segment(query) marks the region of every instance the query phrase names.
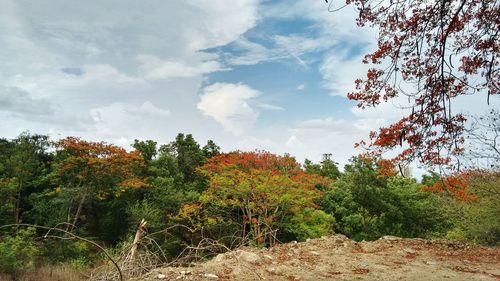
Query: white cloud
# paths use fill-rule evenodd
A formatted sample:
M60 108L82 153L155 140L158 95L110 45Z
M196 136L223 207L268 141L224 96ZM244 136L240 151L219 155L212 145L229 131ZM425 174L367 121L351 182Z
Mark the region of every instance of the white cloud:
M292 148L292 149L298 147L303 147L304 145L298 138L297 136L293 135L289 137L289 138L286 142L286 146Z
M268 151L273 153L282 154L284 153L281 148L280 145L273 136L263 137L258 137L253 136L241 139L232 144L228 145L229 148L233 150L251 151L258 150L263 150Z
M191 50L200 50L225 45L235 40L242 34L254 26L258 19L257 9L259 2L258 0L246 0L232 1L229 5L227 0L189 0L185 2L192 7L184 13L192 20L187 22L187 26L183 36Z
M83 74L84 75L68 77L69 80L78 81L83 84L87 83L91 83L95 81L108 82L121 84L122 83L141 83L145 82L142 79L127 75L121 72L114 67L110 65L104 64L88 64L82 66Z
M312 119L300 122L294 130L301 131L301 132L308 131L322 131L332 133L342 132L343 133L350 132L348 133L360 131L356 123L349 122L343 119L335 119L330 117L323 119Z
M151 118L162 118L169 117L170 115L170 111L165 109L161 109L153 105L150 101L147 101L144 103L139 107L133 107L125 109L126 112L131 114L138 115Z
M5 122L0 122L0 129L5 137L14 137L20 127L42 133L49 132L62 136L70 134L95 139L118 141L125 139L144 138L168 139L182 130L207 134L217 125L201 125L203 121L196 107L198 100L197 94L207 74L227 69L220 62L218 54L208 54L205 49L226 45L235 40L256 24L259 19L257 0L236 0L229 5L225 0L212 0L164 1L152 4L148 1L116 0L102 1L96 4L55 0L45 2L22 0L0 0L0 59L2 66L0 73L0 85L25 91L24 100L17 98L15 105L1 111ZM14 117L13 110L19 115L28 110L34 111L36 107L21 107L21 103L44 106L46 110L57 108L57 118L24 118L21 123L19 116ZM169 115L176 117L176 122L165 122ZM143 115L148 110L154 117ZM39 107L36 111L41 114L44 110ZM50 101L50 106L43 101Z
M153 105L149 100L139 106L135 105L119 103L114 103L110 105L91 109L90 114L92 118L95 122L108 122L113 121L118 119L124 121L124 116L128 119L141 119L145 118L152 119L158 119L156 118L164 119L170 116L170 111L165 109L161 109Z
M215 83L204 88L199 102L196 107L204 114L212 118L223 126L225 130L229 131L235 135L241 135L247 129L252 126L259 116L259 112L250 106L249 101L260 95L261 93L244 84Z
M308 67L309 62L300 57L306 54L318 51L326 50L332 46L332 42L329 38L321 36L317 37L311 37L303 35L291 34L293 35L275 35L270 37L269 40L272 46L270 47L266 47L258 43L250 41L244 36L241 37L232 44L235 50L241 51L241 53L237 55L225 54L226 60L230 65L252 65L264 62L284 60L291 60L306 68Z
M183 61L167 60L163 60L155 56L142 54L137 56L138 61L141 63L139 69L142 75L147 79L154 80L158 79L177 78L195 77L217 71L225 70L219 62L214 60L199 62L197 65L189 64Z
M103 106L92 108L89 112L93 122L88 128L88 132L94 136L115 142L124 142L136 138L140 136L149 137L158 135L158 132L162 130L168 122L171 114L169 110L153 105L149 100L141 104L125 103L118 102ZM131 144L129 142L125 144Z
M274 111L283 111L286 109L280 106L264 103L260 103L256 105L258 106L256 107L260 107L258 108Z
M330 91L330 95L346 97L348 93L355 90L355 79L366 77L367 66L361 63L361 56L357 56L352 58L346 58L345 56L335 52L329 52L324 58L319 70L324 80L323 86Z
M331 117L323 118L305 120L298 123L293 127L288 130L289 138L283 143L287 148L293 151L299 161L303 161L306 158L316 161L320 161L324 153L331 153L334 161L339 162L341 167L349 162L350 158L362 152L360 149L353 148L355 143L367 138L370 131L375 130L385 121L381 119L376 120L360 118L354 120L350 120Z
M305 85L303 84L301 84L297 86L296 89L298 91L303 91L305 89Z
M300 19L310 20L316 32L315 36L289 36L277 38L278 46L290 49L292 53L301 54L313 51L328 51L324 56L320 65L320 72L324 81L323 87L330 90L330 94L345 97L348 92L354 90L354 80L365 76L367 67L360 63L364 53L374 50L376 46L376 39L377 31L369 27L357 27L356 20L359 13L351 4L338 12L328 12L328 4L322 1L294 0L292 1L282 1L278 4L269 2L263 12L267 17L287 20Z

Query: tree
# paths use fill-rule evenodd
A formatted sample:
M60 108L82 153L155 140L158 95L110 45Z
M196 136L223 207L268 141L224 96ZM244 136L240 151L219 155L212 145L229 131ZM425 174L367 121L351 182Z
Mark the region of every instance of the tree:
M148 162L152 161L156 156L157 154L157 147L156 149L157 142L151 140L141 141L140 141L136 139L132 145L137 151L140 151L145 161Z
M144 218L148 221L148 228L151 230L159 230L165 227L167 224L168 217L174 215L179 209L182 204L194 201L198 198L199 194L196 190L195 186L184 182L184 176L178 166L176 158L168 152L160 150L156 158L148 162L145 168L148 176L146 180L149 187L144 193L141 201L132 203L128 211L132 220L131 225L135 228L138 221Z
M130 189L135 189L146 187L144 179L140 177L139 173L143 164L143 159L139 151L128 152L122 148L102 142L90 142L72 137L68 137L58 141L56 145L57 149L56 161L54 164L54 173L57 178L59 186L54 190L55 194L63 192L69 192L68 217L68 223L72 225L71 229L77 224L85 204L89 198L99 200L103 200L109 197L118 197L123 193ZM73 203L76 203L76 211L74 208Z
M378 50L365 56L363 63L374 65L368 70L366 78L355 80L356 90L347 94L350 99L357 101L360 108L373 107L401 96L407 97L412 112L397 122L370 134L372 152L379 153L404 144L408 146L392 160L401 161L409 161L416 159L425 164L433 165L450 164L453 157L463 152L463 132L466 118L460 113L452 112L452 101L459 96L481 93L487 94L487 104L492 96L500 93L499 70L500 42L498 35L500 28L500 7L496 1L484 0L455 0L433 1L405 0L395 1L359 0L346 0L346 4L355 6L359 12L357 22L359 26L370 25L378 28Z
M174 141L167 145L162 146L159 150L169 153L176 158L178 166L180 170L184 176L184 181L195 181L198 179L195 171L197 167L202 166L206 158L204 153L200 147L191 134L186 135L179 133Z
M500 202L499 198L500 192L500 174L498 171L494 172L490 171L483 171L480 173L476 172L470 175L468 179L468 185L470 192L477 195L477 200L471 201L467 201L461 200L452 205L452 211L455 216L456 220L454 229L448 233L448 238L465 240L477 243L496 246L500 245L500 220L498 220L500 213Z
M323 160L318 164L313 164L309 159L305 159L304 164L305 173L316 174L327 177L331 179L335 179L339 178L340 174L340 172L338 168L338 163L334 162L331 158L331 154L324 154L323 156Z
M5 196L5 204L2 209L6 211L10 208L12 211L12 218L11 222L18 224L21 220L21 215L25 204L27 204L27 199L32 192L47 180L46 176L50 157L46 151L49 145L48 137L41 135L31 135L28 133L23 133L10 142L5 140L0 143L0 149L1 153L0 160L0 190Z
M36 233L35 228L28 228L26 229L22 229L15 235L11 236L7 236L3 239L0 240L0 256L2 257L0 260L0 272L4 272L10 274L14 281L18 279L20 273L35 269L35 263L39 250L34 241L34 237Z
M484 167L493 170L500 170L500 149L499 145L500 139L500 111L494 109L486 114L479 116L472 116L471 126L465 130L466 141L469 148L464 155L465 160L473 167Z
M419 191L421 186L411 179L398 176L394 171L393 167L388 167L389 161L355 157L345 166L343 175L334 183L333 188L324 193L320 204L325 211L335 217L334 231L342 233L356 240L368 239L373 240L385 235L393 235L407 237L420 237L442 231L446 226L446 221L439 208L438 199L434 194Z
M209 178L209 186L202 194L198 203L185 205L181 210L182 216L192 219L197 216L201 216L199 221L200 227L214 225L222 223L236 228L236 233L243 238L247 237L256 244L268 243L273 244L279 231L285 231L288 224L290 233L296 233L300 238L304 238L304 233L325 234L329 231L333 220L325 214L315 209L315 199L319 198L321 191L317 188L318 184L326 185L332 181L318 175L311 175L302 171L299 164L290 156L278 156L265 152L234 152L225 154L220 154L209 159L206 164L198 170ZM321 227L313 229L319 225L329 225L325 228ZM308 219L313 220L309 223L302 223ZM299 225L298 220L303 224Z
M206 145L202 148L203 153L206 158L210 158L219 154L220 154L220 147L213 141L212 140L208 140Z

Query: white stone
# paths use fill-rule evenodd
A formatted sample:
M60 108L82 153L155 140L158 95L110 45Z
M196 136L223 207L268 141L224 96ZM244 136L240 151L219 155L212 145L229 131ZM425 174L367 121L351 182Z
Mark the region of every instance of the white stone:
M247 262L252 263L257 263L261 261L261 260L260 256L254 253L245 251L239 251L239 253L238 258L239 258Z
M412 254L416 253L416 251L410 248L406 248L408 249L405 249L405 253L406 252L410 254Z
M213 260L218 263L223 261L224 260L225 260L226 255L224 254L220 254L216 256Z
M269 255L264 255L264 257L270 260L274 260L274 257L273 257Z
M166 279L166 275L162 274L158 274L157 277L157 279Z
M205 273L204 272L203 277L210 279L218 279L218 276L214 274L209 273Z

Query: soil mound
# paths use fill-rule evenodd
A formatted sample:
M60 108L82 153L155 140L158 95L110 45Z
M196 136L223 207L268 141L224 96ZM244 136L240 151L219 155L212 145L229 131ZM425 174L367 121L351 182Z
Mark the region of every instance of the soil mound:
M342 235L335 235L298 243L294 242L280 245L267 249L244 248L218 255L209 261L197 264L191 267L168 267L155 269L139 280L143 281L162 280L283 280L289 281L308 280L461 280L500 280L500 249L469 245L463 243L440 240L406 239L388 236L372 242L355 242Z

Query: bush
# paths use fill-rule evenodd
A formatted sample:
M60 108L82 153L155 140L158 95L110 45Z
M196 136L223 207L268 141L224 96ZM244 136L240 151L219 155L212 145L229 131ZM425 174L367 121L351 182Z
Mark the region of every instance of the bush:
M346 166L346 171L338 181L334 183L334 188L326 192L320 202L323 210L335 217L334 231L341 233L355 240L373 240L385 235L392 235L404 237L424 237L435 236L446 232L450 225L443 209L439 203L437 195L419 190L421 186L415 180L393 175L385 176L380 173L380 168L372 162L365 161L358 159L353 159L352 164Z
M77 240L61 240L58 239L54 240L50 240L44 241L43 256L48 258L51 263L70 263L86 265L90 263L95 259L95 255L90 248L88 243L83 241Z
M498 195L500 192L500 176L497 172L473 178L469 183L470 191L478 195L477 201L470 201L450 200L449 205L449 214L454 217L454 228L448 232L446 238L450 239L463 240L479 244L495 246L500 245L500 198Z
M11 275L14 280L18 277L20 273L32 270L35 268L35 264L39 250L35 242L34 243L35 228L28 228L26 229L22 229L14 236L6 236L0 243L0 271Z
M310 208L305 208L300 212L296 214L291 218L289 223L286 224L284 228L289 232L295 236L299 241L303 241L309 238L318 238L322 236L327 235L332 233L332 227L335 221L335 220L331 215L327 214L323 211Z

